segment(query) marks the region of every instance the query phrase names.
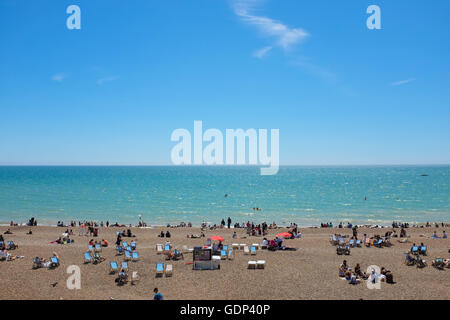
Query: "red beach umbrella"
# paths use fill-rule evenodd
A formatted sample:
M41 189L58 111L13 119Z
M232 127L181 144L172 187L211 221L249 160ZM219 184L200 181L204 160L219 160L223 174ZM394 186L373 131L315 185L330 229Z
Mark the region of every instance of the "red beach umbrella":
M224 238L220 236L213 236L208 239L212 240L219 241L223 242L224 240Z
M287 238L291 238L292 236L292 234L287 232L284 232L277 234L278 239L279 238L284 238L282 237Z

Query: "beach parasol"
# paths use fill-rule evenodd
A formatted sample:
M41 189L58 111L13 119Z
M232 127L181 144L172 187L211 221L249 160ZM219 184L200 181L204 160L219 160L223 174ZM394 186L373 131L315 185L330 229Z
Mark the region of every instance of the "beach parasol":
M222 241L220 242L224 241L224 238L220 236L213 236L209 238L210 240L217 241Z
M284 232L277 234L278 239L279 238L284 238L282 237L287 238L291 238L292 236L292 234L287 232Z

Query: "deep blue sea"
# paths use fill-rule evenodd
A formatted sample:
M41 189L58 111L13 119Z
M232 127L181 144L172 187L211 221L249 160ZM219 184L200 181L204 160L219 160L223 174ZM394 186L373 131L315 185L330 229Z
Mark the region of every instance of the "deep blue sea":
M432 221L450 221L450 166L306 167L281 167L278 174L273 176L261 176L259 167L246 166L182 167L174 166L124 167L4 166L0 168L0 223L18 222L23 224L33 215L40 224L49 224L57 221L86 220L106 221L124 223L137 223L139 214L147 224L162 225L169 223L190 222L197 225L204 221L211 223L220 223L221 219L230 216L234 222L252 221L284 224L295 222L302 226L318 225L322 222L351 222L361 224L389 224L393 221L421 222ZM253 211L253 207L260 207L262 211Z

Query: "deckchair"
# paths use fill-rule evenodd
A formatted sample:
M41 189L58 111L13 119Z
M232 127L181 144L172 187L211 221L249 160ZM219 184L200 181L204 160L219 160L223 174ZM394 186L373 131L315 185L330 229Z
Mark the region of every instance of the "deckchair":
M8 253L1 251L0 252L0 261L3 261L8 259Z
M342 238L344 237L340 237L339 239L339 243L340 245L344 245L345 243L344 239Z
M255 261L248 261L248 269L256 269L257 262Z
M137 246L138 245L134 242L133 241L130 245L132 250L134 250L132 251L136 250Z
M243 249L244 249L244 254L247 255L251 252L249 252L249 248L246 244Z
M445 265L443 261L443 258L436 258L436 259L432 261L432 266L436 267L437 269L442 270L444 269L444 265Z
M267 247L267 244L265 244L261 243L260 247L262 248L260 249L267 249L268 245Z
M125 251L125 261L128 261L132 259L131 253L129 251Z
M239 249L239 244L235 243L232 244L232 249L235 250Z
M227 258L227 251L225 250L221 250L220 253L221 259L224 260Z
M122 247L120 246L116 246L116 255L123 255L124 253L124 251Z
M256 250L260 249L259 248L259 244L257 243L253 243L252 246L255 247Z
M255 246L251 246L250 249L251 255L256 255L256 247Z
M132 252L132 259L133 261L137 261L139 260L139 256L138 252Z
M101 252L102 250L101 244L97 243L96 245L95 243L95 251L97 252Z
M50 268L54 268L58 267L60 263L58 258L53 256L50 260L51 260L50 267Z
M240 249L243 250L245 249L246 244L242 244L241 242L240 247Z
M157 263L156 266L156 276L162 276L164 272L164 264L162 263Z
M17 248L18 246L12 241L8 241L8 250L13 250Z
M170 244L165 244L164 247L164 251L170 251L171 249L171 248Z
M418 246L413 246L411 249L411 253L414 254L419 254L419 250Z
M361 247L361 240L357 239L359 240L356 240L356 245L357 247Z
M223 245L222 251L223 250L228 251L228 245Z
M348 244L350 247L354 247L355 246L355 242L354 239L350 239Z
M336 245L338 244L338 240L336 236L334 235L330 235L330 241L332 245Z
M336 252L338 255L342 255L344 252L344 248L341 246L339 244L336 248Z
M33 257L33 264L32 269L37 269L41 267L42 267L42 262L39 257L35 257L34 259Z
M95 250L93 246L94 245L88 245L88 249L90 252L94 252Z
M125 270L126 271L130 270L129 269L129 266L127 261L123 261L121 264L121 268Z
M229 250L228 253L228 258L229 260L233 260L234 258L234 250Z
M349 246L345 246L343 250L345 250L342 252L346 255L350 255L350 247Z
M173 272L172 274L173 271L172 264L167 264L166 266L165 273L166 277L172 276Z
M129 251L131 253L133 251L131 247L132 246L128 246L127 248L126 246L126 251Z
M118 272L118 267L117 262L113 261L111 261L110 264L110 274L115 274L113 273Z
M5 248L5 246L4 241L0 241L0 250L6 249Z
M163 251L162 244L156 244L156 250L157 254L162 254Z
M259 260L255 263L257 264L257 269L263 269L265 268L265 264L266 264L265 260Z
M123 241L122 244L123 248L127 248L128 247L128 243L125 241Z
M383 244L383 240L381 239L380 239L372 244L375 246L381 248Z
M133 271L132 275L131 284L134 285L138 282L139 282L140 278L140 277L137 271Z
M425 255L427 255L427 246L421 246L420 249L420 254Z
M414 260L416 259L411 258L408 253L405 253L405 264L409 266L410 266L414 265L416 261Z
M93 261L92 256L91 258L90 252L85 252L84 255L84 263L88 263Z

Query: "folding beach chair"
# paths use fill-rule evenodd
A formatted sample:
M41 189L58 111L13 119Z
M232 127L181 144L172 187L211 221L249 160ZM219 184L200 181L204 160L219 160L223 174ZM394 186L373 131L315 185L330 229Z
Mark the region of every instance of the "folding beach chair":
M137 261L139 260L139 256L138 252L132 252L132 261Z
M381 248L383 244L383 239L379 239L378 241L374 242L374 246L379 247L377 248Z
M101 252L102 250L101 244L97 243L96 245L95 243L95 251L97 252Z
M164 247L164 251L170 251L171 249L171 248L170 244L165 244Z
M116 246L116 255L123 255L124 253L124 249L120 246Z
M128 247L128 243L125 241L123 241L122 244L123 248L127 248Z
M342 255L344 252L344 248L342 246L338 245L336 248L336 251L337 255Z
M111 261L110 264L110 273L113 274L116 272L118 272L118 267L117 262L113 261Z
M427 255L427 246L421 246L420 249L420 254L425 255Z
M227 258L227 251L225 250L221 250L220 253L221 259L224 260Z
M156 244L156 250L157 254L162 254L163 251L162 244Z
M50 265L50 268L55 268L59 266L60 264L59 260L58 258L53 256L50 260L51 260L50 263L51 261Z
M129 266L127 261L123 261L121 264L121 268L125 270L126 271L130 270L129 269Z
M132 250L134 250L132 251L136 250L137 246L138 245L134 242L133 241L130 245Z
M357 239L359 240L356 240L356 245L357 247L361 247L361 240Z
M88 249L90 252L94 252L95 250L93 245L88 245Z
M222 251L223 250L228 251L228 245L223 245Z
M258 260L257 262L256 260L257 268L258 269L264 269L265 267L266 261L264 260Z
M156 266L156 276L162 276L164 273L164 264L162 263L157 263Z
M354 239L350 239L348 244L350 247L354 247L355 243Z
M131 284L134 285L138 282L140 281L140 277L137 271L133 271L132 275Z
M267 249L268 245L267 247L267 244L262 244L260 245L261 249Z
M411 253L416 255L419 254L419 250L418 246L413 246L411 249Z
M128 246L127 248L126 246L126 251L129 251L131 253L133 251L131 247L132 246Z
M15 250L18 246L12 241L8 241L8 250Z
M335 235L331 235L330 237L330 241L332 245L336 245L338 244L338 240L336 236Z
M432 266L433 266L440 270L443 270L444 268L445 262L444 264L443 258L436 258L436 259L432 261Z
M344 244L345 246L345 242L342 236L341 238L340 236L339 241L339 245L343 246Z
M256 255L256 247L255 246L251 246L250 249L251 255Z
M6 249L5 246L5 245L4 241L0 241L0 250L2 250Z
M0 251L0 261L3 261L8 259L8 253L3 251Z
M256 269L257 263L256 261L248 261L248 269Z
M246 244L240 244L240 249L243 250L245 249Z
M239 244L235 243L232 244L232 249L234 250L238 250L239 248Z
M416 260L415 262L415 259L411 258L408 253L405 253L405 263L407 266L411 266L415 264Z
M33 257L33 264L32 269L37 269L42 267L42 262L39 257L35 257L34 259Z
M92 256L91 258L90 252L85 252L84 255L84 263L89 263L93 261Z
M131 253L129 251L125 251L125 261L128 261L132 259Z
M167 264L166 266L165 273L166 277L172 276L173 275L173 271L172 264Z
M349 246L345 246L343 250L343 253L346 255L350 255L350 247Z
M228 260L233 260L234 258L234 250L229 250L228 253Z
M259 244L257 243L253 243L252 246L255 247L256 250L260 249L259 248Z
M249 252L249 248L246 244L243 248L244 250L244 254L247 255L251 252Z

